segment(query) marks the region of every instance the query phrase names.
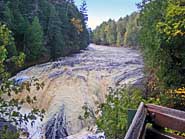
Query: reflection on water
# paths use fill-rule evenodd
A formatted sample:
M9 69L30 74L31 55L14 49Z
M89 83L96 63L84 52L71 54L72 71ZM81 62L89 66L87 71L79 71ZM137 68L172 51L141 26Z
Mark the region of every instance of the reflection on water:
M96 105L95 102L101 102L105 101L105 96L109 87L114 87L119 86L125 84L139 84L143 77L143 65L142 58L137 50L126 48L104 47L91 44L87 50L81 51L81 53L73 55L69 57L64 57L57 60L57 61L35 66L21 72L16 76L37 77L40 81L44 81L45 85L44 89L37 91L33 89L31 95L37 96L38 102L34 105L46 110L46 116L43 123L45 125L57 115L60 111L63 106L64 108L63 110L65 114L64 120L65 119L67 133L70 135L78 133L81 135L85 134L82 129L86 127L85 123L79 120L79 116L82 112L82 106L86 103L90 105L94 109ZM60 134L60 131L56 129L51 129L50 133L51 131L56 137L56 134ZM39 130L29 128L33 133ZM40 138L36 134L32 139ZM40 127L40 122L35 125ZM63 125L62 123L57 126Z

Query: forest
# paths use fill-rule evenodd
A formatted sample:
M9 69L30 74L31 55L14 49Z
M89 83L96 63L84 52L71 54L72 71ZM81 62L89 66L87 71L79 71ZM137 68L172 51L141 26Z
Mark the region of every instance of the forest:
M138 23L139 15L139 13L135 12L130 15L123 18L121 17L117 22L114 20L110 19L106 22L104 22L93 30L92 35L92 42L96 44L103 45L118 46L125 46L129 47L134 46L136 49L139 45L138 35L140 28L140 27Z
M16 56L22 53L22 58L24 53L25 61L25 67L40 63L46 62L51 60L55 60L59 57L68 55L72 53L78 52L82 49L87 48L89 41L89 36L88 31L86 26L87 18L86 3L82 3L79 11L73 0L60 0L62 1L54 0L50 1L46 0L13 0L15 1L0 0L0 18L1 26L6 25L8 29L12 32L11 34L14 39L10 45L6 46L8 53L8 59L11 59L12 56ZM11 62L9 62L8 64L11 66Z

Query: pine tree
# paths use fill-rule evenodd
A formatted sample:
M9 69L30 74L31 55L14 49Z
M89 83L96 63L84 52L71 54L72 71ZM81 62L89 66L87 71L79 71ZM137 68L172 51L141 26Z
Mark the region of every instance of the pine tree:
M80 8L80 12L83 16L83 20L86 24L88 20L87 8L87 5L85 0L83 0L82 3L82 4Z
M52 60L56 60L56 58L57 58L64 55L64 42L65 42L63 38L64 38L63 35L67 33L61 33L65 31L61 29L62 23L62 22L59 17L59 16L63 16L58 14L63 14L64 14L64 10L66 9L61 8L60 10L61 12L59 13L58 10L60 9L58 9L53 6L51 6L49 13L48 31L48 45L50 57ZM66 18L63 18L63 22L65 22L67 17L68 16L62 15ZM65 26L64 29L66 28ZM67 38L66 41L68 40Z
M25 50L26 48L25 53L27 57L27 60L32 60L30 61L35 60L41 56L43 48L43 33L41 25L40 25L38 17L35 17L32 22L33 23L29 26L26 36L27 44Z

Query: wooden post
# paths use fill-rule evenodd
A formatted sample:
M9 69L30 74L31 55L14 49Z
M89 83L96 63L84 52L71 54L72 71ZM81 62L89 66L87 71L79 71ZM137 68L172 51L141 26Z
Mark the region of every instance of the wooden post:
M144 130L145 125L145 121L147 113L147 111L146 110L143 102L141 102L138 109L132 122L126 135L124 139L138 139L142 138L143 128Z

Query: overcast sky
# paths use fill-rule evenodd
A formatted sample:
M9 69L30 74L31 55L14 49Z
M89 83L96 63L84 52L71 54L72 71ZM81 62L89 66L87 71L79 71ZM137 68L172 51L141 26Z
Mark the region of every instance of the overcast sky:
M86 0L88 8L89 21L88 22L89 27L90 27L93 29L98 25L102 23L103 21L107 21L109 18L117 20L121 17L125 17L127 14L131 14L133 11L137 11L136 3L140 2L142 0ZM75 0L76 6L77 4L78 8L82 0Z

